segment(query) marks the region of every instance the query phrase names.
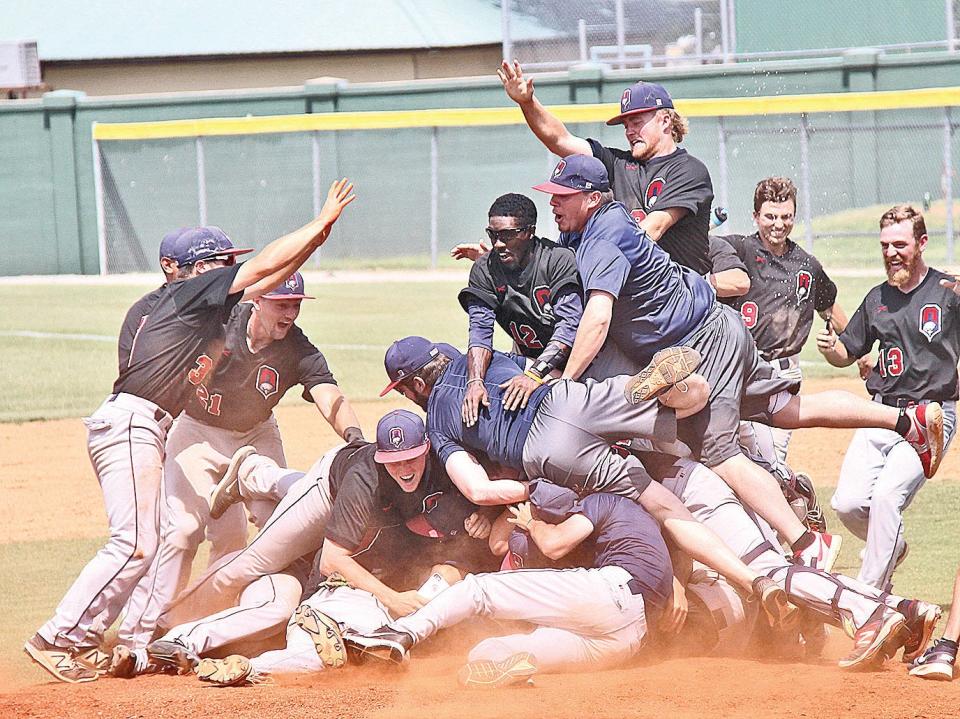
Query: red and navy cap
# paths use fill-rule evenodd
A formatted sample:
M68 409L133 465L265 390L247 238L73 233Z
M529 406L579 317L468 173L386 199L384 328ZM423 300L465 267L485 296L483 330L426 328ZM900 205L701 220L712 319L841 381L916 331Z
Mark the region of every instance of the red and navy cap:
M605 191L610 189L609 178L605 167L602 162L593 156L575 154L566 157L559 161L552 173L550 180L535 186L531 189L555 195L568 195L582 192Z
M606 122L608 126L623 124L623 117L647 111L654 109L661 109L674 108L672 98L664 87L659 84L640 81L623 91L620 103L620 113Z
M416 336L410 336L405 338L395 341L385 353L384 366L390 382L380 394L381 398L392 390L400 383L423 367L440 354L440 348L434 343L422 337Z
M301 299L315 299L315 297L306 295L304 280L300 272L296 272L277 287L261 296L262 299L286 300Z
M165 235L161 241L159 253L161 259L166 258L176 261L178 265L183 266L191 265L198 261L212 258L249 253L254 250L237 248L223 230L214 226L200 226L196 227L182 227Z
M417 415L407 410L395 410L382 417L377 426L377 450L374 456L376 462L382 464L404 461L416 458L426 453L430 449L423 420Z

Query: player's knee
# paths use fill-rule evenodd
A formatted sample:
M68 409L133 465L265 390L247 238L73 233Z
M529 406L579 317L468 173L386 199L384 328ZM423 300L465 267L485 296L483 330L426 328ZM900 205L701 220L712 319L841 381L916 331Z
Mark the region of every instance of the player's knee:
M903 507L904 499L903 493L898 491L891 491L875 490L870 502L870 510L877 512L892 512L901 513Z
M842 523L846 526L855 525L866 521L869 515L869 510L864 500L856 497L846 495L834 494L831 500L831 506L836 512Z
M170 516L170 522L163 535L163 542L178 549L186 551L194 550L203 542L204 528L194 516L190 515Z
M432 566L431 570L431 574L438 574L450 585L454 584L460 581L462 577L460 570L449 564L440 564Z

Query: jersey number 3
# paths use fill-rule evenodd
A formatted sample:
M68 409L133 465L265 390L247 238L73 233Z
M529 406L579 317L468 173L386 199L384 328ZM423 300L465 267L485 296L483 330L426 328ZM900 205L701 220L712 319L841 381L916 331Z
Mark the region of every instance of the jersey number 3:
M188 374L188 381L192 384L197 386L196 394L199 400L210 414L216 416L220 416L220 407L222 399L222 395L218 394L210 395L208 390L202 383L213 367L213 361L207 354L201 354L196 361L196 366Z
M538 339L536 333L533 328L526 324L517 325L516 321L511 321L509 325L511 334L518 345L532 349L542 349L543 345Z

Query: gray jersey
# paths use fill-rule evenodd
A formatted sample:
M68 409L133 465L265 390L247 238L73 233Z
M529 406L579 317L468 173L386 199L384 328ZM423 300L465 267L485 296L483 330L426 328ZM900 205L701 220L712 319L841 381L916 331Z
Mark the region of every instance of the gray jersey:
M960 358L960 299L950 290L939 286L940 279L952 279L940 271L930 268L922 282L911 292L905 293L885 282L871 289L839 338L850 355L859 357L871 351L875 343L879 343L879 356L875 367L866 384L869 392L891 398L944 401L958 399L957 363Z
M811 331L815 311L824 312L836 302L837 287L827 275L816 258L788 239L785 255L778 256L765 249L758 234L748 235L731 235L723 238L734 248L745 265L751 281L751 289L745 294L731 300L729 304L740 312L747 327L751 330L761 356L766 360L792 356L800 352Z

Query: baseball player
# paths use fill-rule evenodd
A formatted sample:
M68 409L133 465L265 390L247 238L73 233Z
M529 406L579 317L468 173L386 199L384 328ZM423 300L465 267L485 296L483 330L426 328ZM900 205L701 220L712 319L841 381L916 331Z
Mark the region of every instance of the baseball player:
M355 588L368 592L396 618L422 605L424 600L415 590L398 592L385 582L409 581L410 563L396 562L399 556L430 556L423 546L409 554L410 536L430 542L482 539L489 533L490 520L458 493L431 455L423 421L412 413L399 409L379 420L376 445L358 441L332 449L305 474L281 468L267 457L246 452L239 464L210 452L211 460L235 473L224 475L223 482L287 484L296 478L272 517L247 548L222 560L176 601L181 609L188 600L199 606L231 605L239 593L239 605L174 627L145 650L116 647L111 672L125 678L169 667L184 669L195 666L199 657L229 643L268 636L286 623L297 626L323 645L317 649L329 655L324 626L338 632L337 625L307 605L295 611L314 553L321 549L318 568L323 575L339 574ZM460 556L474 562L490 552L481 540L480 551L459 551ZM368 562L386 571L378 577L365 567ZM292 657L272 657L268 660L282 664ZM374 557L394 557L390 564ZM294 643L295 648L303 644L301 635ZM423 557L413 565L423 568Z
M59 680L72 683L96 680L99 672L77 663L75 656L99 616L112 616L124 602L150 564L159 542L158 514L164 445L173 416L180 412L198 383L210 372L223 340L223 326L233 306L245 297L254 298L278 285L324 242L343 209L353 200L352 187L345 179L333 184L320 215L302 228L272 242L246 264L234 264L238 251L219 228L200 227L178 232L173 242L178 280L166 285L133 338L129 356L113 387L113 392L95 413L86 419L90 457L104 496L110 528L109 542L85 567L62 599L55 613L24 645L25 653Z
M754 211L753 216L758 231L750 236L730 235L722 238L732 245L747 268L750 278L750 286L747 292L732 299L730 305L739 312L754 338L761 358L773 364L780 375L802 379L799 363L799 354L810 333L815 312L839 333L846 327L847 317L836 301L837 287L824 271L820 262L790 239L795 219L797 189L793 182L787 177L767 177L757 184L753 200ZM779 461L785 464L791 431L783 429L770 428Z
M925 459L925 471L932 475L940 463L941 427L934 417L928 424L926 414L913 409L883 408L845 392L829 392L799 397L797 381L773 375L773 368L761 360L752 337L734 311L716 302L714 293L702 277L674 262L634 224L621 203L613 201L605 167L597 158L574 154L559 161L550 180L533 188L551 194L551 204L561 235L560 244L575 249L585 299L584 310L562 378L577 379L582 376L601 378L636 372L661 348L680 343L699 351L704 375L710 387L709 408L680 423L681 437L699 459L723 478L745 503L767 520L792 547L798 561L830 570L839 550L839 536L807 531L783 497L778 481L742 454L738 441L739 419L751 419L787 429L808 426L849 427L872 426L898 430Z
M535 204L528 197L518 194L507 194L496 199L489 209L487 234L493 244L493 251L481 256L472 267L468 284L459 294L458 299L469 317L468 384L463 403L463 419L470 426L475 423L481 406L490 406L483 380L493 352L494 323L498 324L513 338L517 352L533 361L528 370L531 376L519 375L507 393L507 406L514 408L525 402L543 379L556 369L562 368L572 346L582 309L575 259L572 252L535 236L537 216Z
M236 305L227 323L224 350L212 375L200 383L168 435L164 468L165 508L161 544L151 567L130 596L117 640L131 647L146 646L154 632L156 620L163 608L185 587L194 555L206 531L210 514L208 499L214 483L204 472L192 474L206 483L202 486L191 484L182 465L189 462L193 445L205 442L226 457L247 445L285 467L286 463L281 438L272 410L291 386L302 384L304 398L312 400L333 429L347 441L363 438L355 411L339 389L323 355L295 324L302 300L307 299L302 275L297 271L274 290L251 302ZM209 559L211 565L224 555L244 547L247 539L246 515L238 505L224 517L214 508L215 521L209 528L213 542ZM271 493L271 488L260 488L256 498L250 498L251 518L260 528L281 499Z
M404 663L411 648L438 631L476 616L529 622L535 625L533 632L486 639L470 650L469 663L458 673L462 685L504 686L526 679L538 671L547 672L589 670L622 664L641 650L649 630L670 597L672 573L669 555L656 520L641 507L623 496L595 492L579 500L573 492L544 481L531 482L530 502L513 509L512 523L524 529L547 557L562 558L581 545L591 558L586 568L521 570L468 575L463 581L447 589L416 612L367 634L345 632L344 641L365 654ZM531 512L530 503L537 508L536 519Z
M922 256L928 242L923 215L908 205L898 205L885 212L880 219L880 245L888 280L870 290L840 337L830 328L817 334L817 347L829 363L837 367L849 366L879 343L879 358L865 385L878 405L912 408L917 416L942 425L945 450L955 433L955 403L958 395L957 364L960 353L960 307L954 278L926 265ZM896 433L875 429L858 431L849 445L831 504L846 527L867 542L858 578L866 584L885 590L897 564L906 554L902 514L930 474Z
M577 154L595 156L603 163L609 175L615 198L624 204L639 228L662 247L674 261L704 275L711 271L708 255L708 233L713 195L711 179L704 164L679 146L688 132L688 123L675 109L669 93L657 83L639 82L624 90L621 97L620 113L608 121L607 125L623 125L629 151L609 148L592 139L586 140L572 135L562 122L544 108L534 94L533 80L524 77L519 64L504 61L498 74L509 97L519 105L530 128L541 142L554 154L561 157Z
M958 568L953 588L951 606L942 637L911 663L909 671L909 675L932 680L949 681L953 679L960 635L960 568Z

